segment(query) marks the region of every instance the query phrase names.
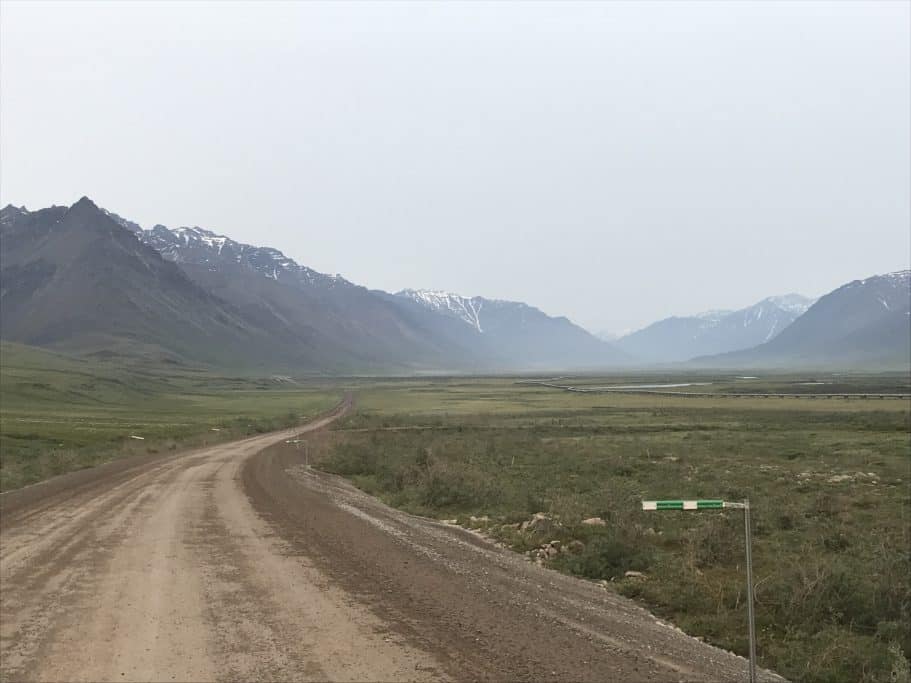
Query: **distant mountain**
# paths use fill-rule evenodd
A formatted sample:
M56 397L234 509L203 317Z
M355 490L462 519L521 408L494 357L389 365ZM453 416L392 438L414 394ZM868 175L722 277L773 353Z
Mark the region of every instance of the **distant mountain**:
M628 334L615 342L618 347L640 360L647 362L672 362L688 360L694 357L728 352L752 347L770 340L782 332L810 307L812 300L797 294L768 297L749 307L734 311L712 311L688 317L673 317L661 320L641 330Z
M82 353L117 354L242 367L295 369L304 372L480 372L603 368L628 363L631 355L643 361L671 361L700 355L699 363L711 366L801 364L877 367L909 365L909 271L853 282L820 299L801 316L809 301L796 295L769 298L747 309L665 320L610 344L597 338L563 317L552 317L528 304L424 290L404 290L395 294L366 289L337 275L320 274L273 248L244 244L199 227L146 229L83 198L70 207L55 206L35 211L9 205L0 212L0 334L4 340ZM750 351L718 355L741 347Z
M592 368L626 364L630 358L615 346L597 338L564 317L552 317L525 303L466 296L441 291L405 289L394 295L397 299L461 324L457 334L459 339L469 338L473 347L481 349L486 356L494 358L499 366L522 369L547 368ZM451 325L444 334L453 334Z
M138 236L142 234L143 231L141 227L136 223L123 218L116 214L99 207L102 213L103 213L110 218L117 224Z
M890 368L907 369L911 366L911 271L906 270L850 282L822 297L791 325L770 341L749 350L695 359L693 363L707 367L782 367L793 366L886 369Z
M0 337L6 340L76 352L158 357L235 367L271 367L313 372L488 371L600 367L618 362L624 355L563 318L553 318L523 303L453 297L448 300L368 290L337 275L326 275L302 265L273 248L244 244L200 227L168 228L159 224L148 230L83 198L71 207L53 207L34 212L10 206L2 210L2 271L0 275Z
M237 363L252 345L265 349L272 347L270 340L229 306L192 281L182 270L139 240L85 197L70 207L53 207L32 212L9 205L0 212L0 335L3 339L41 346L79 351L179 357L210 362Z
M155 249L166 259L179 265L193 281L234 306L248 319L271 336L299 346L311 365L329 370L432 369L455 370L487 366L474 350L455 339L439 336L432 320L403 309L383 295L352 283L337 275L326 275L299 264L276 249L243 244L199 227L168 228L157 225L139 233L140 239Z
M372 369L394 366L407 369L489 371L493 370L603 366L619 362L624 356L563 318L553 318L526 304L451 296L448 300L412 290L395 295L365 289L337 275L326 275L299 264L274 248L247 245L198 227L169 229L159 225L140 233L142 240L182 267L192 279L231 304L272 334L306 339L311 357L318 358L321 366Z

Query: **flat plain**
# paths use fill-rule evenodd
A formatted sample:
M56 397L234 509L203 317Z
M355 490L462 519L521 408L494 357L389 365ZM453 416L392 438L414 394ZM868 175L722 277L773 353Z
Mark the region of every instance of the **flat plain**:
M802 398L702 397L615 393L575 393L513 379L370 382L357 389L358 412L337 424L318 449L317 463L394 506L416 514L457 521L561 571L592 579L639 601L688 632L743 655L747 652L742 521L739 511L646 513L641 510L642 499L693 498L751 499L760 664L796 680L887 681L907 674L907 653L911 651L909 520L911 516L911 408L907 399L813 398L813 393L908 393L907 375L774 376L646 375L561 378L548 383L590 387L700 383L699 392L800 393ZM538 512L549 518L534 530L520 528ZM545 558L550 542L557 541L564 551ZM581 523L597 516L605 525Z

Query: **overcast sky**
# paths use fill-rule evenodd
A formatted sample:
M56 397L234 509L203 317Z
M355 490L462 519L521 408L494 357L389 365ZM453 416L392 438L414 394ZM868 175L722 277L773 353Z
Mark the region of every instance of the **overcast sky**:
M431 288L523 301L596 330L624 331L673 314L746 306L766 296L794 291L816 296L854 278L910 267L911 254L911 85L908 2L713 2L696 4L670 3L238 3L3 3L0 7L0 200L32 208L73 202L83 195L139 224L198 225L246 242L274 246L302 263L376 289Z

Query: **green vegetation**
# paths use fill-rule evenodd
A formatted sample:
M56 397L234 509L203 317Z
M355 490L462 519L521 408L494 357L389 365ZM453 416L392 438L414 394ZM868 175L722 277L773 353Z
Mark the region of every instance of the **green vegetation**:
M598 581L642 602L688 631L741 654L746 653L741 519L738 512L643 513L641 499L691 497L750 498L754 506L757 615L761 664L799 681L887 681L906 676L911 645L911 494L911 407L906 400L768 399L567 392L507 379L360 380L295 382L284 378L223 377L178 366L142 366L73 358L6 343L0 347L0 483L4 490L125 455L161 453L290 425L334 405L344 388L357 392L359 410L313 444L323 467L352 479L361 488L413 513L450 518L483 530L519 551L537 555L543 545L557 539L566 550L543 560L554 568ZM645 375L641 377L573 378L559 383L589 387L641 383L710 382L711 390L840 393L908 392L908 376L777 377L745 380L734 377ZM538 512L546 521L531 530L520 526ZM592 516L604 519L604 526L581 523Z
M124 456L166 452L290 426L331 406L338 400L339 391L317 383L299 384L278 378L260 379L220 377L180 367L129 366L79 359L5 342L0 347L0 490L13 489L52 476Z
M910 522L911 410L905 400L739 399L572 393L502 380L403 381L366 384L358 390L358 411L336 427L319 451L323 468L351 478L359 487L409 511L480 527L520 552L533 552L553 539L569 550L545 560L552 567L600 581L645 604L691 633L744 655L746 651L742 526L740 512L641 512L641 499L716 497L732 500L750 498L754 508L754 548L760 663L794 679L811 681L889 681L907 674L911 640L911 553ZM907 377L839 377L841 387L888 392L907 385ZM540 511L550 519L537 530L522 530L519 524ZM776 391L814 378L775 378ZM606 384L629 382L630 377L586 380ZM581 524L589 517L601 517L605 526ZM645 578L625 575L628 570L645 573Z

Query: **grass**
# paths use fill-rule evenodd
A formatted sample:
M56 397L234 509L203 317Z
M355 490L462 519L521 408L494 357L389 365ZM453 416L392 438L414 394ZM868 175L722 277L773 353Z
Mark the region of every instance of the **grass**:
M694 634L741 654L746 654L742 518L737 512L647 513L640 511L641 499L693 497L750 498L754 508L754 551L760 663L798 681L889 681L906 674L911 643L911 555L909 533L911 517L911 412L905 400L740 399L568 393L507 380L441 380L364 383L359 390L358 412L336 426L318 455L323 468L347 476L363 489L404 510L480 527L520 552L533 552L552 539L574 549L546 560L556 569L605 582ZM907 376L841 376L837 382L848 391L891 391L907 385ZM551 519L545 531L522 531L519 524L541 511ZM778 376L766 384L775 390L810 379ZM590 383L626 383L633 378L589 378ZM583 525L581 520L597 516L606 521L604 526ZM645 573L645 578L625 575L628 570ZM703 381L736 382L724 377Z
M5 342L0 347L0 490L13 489L62 473L95 465L118 457L172 451L285 427L296 423L335 404L340 392L323 383L300 384L268 378L224 377L186 368L130 366L74 358Z
M736 512L643 513L641 499L692 497L750 498L754 508L754 548L760 663L791 678L811 681L906 681L911 640L911 554L909 532L911 517L911 408L905 400L809 400L572 393L517 382L518 378L480 379L289 381L284 378L223 377L183 367L142 366L73 358L4 342L0 347L0 488L5 490L121 456L164 452L288 426L335 404L344 389L358 394L358 411L315 440L314 457L326 469L347 476L361 488L413 513L458 520L486 531L519 551L537 555L542 545L556 539L568 550L545 560L552 568L595 580L639 601L693 634L742 654L746 653L741 518ZM607 386L612 384L710 382L698 390L845 393L908 392L907 375L772 376L748 381L732 376L670 374L560 380L575 386ZM520 525L536 513L546 514L547 525L524 532ZM601 517L603 526L581 524L588 517Z

